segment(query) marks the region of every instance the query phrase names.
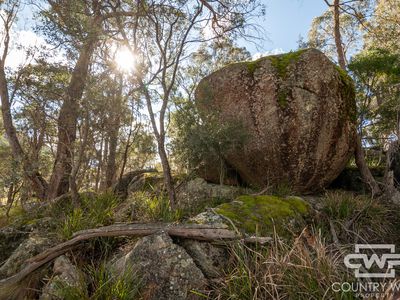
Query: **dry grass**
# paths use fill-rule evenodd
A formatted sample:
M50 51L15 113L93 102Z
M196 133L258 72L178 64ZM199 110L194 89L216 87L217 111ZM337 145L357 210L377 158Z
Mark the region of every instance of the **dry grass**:
M276 237L273 244L264 248L251 248L241 243L234 243L230 248L232 259L232 265L224 280L217 285L210 298L217 299L316 299L353 299L354 295L347 293L336 293L330 288L333 282L349 281L349 275L344 267L341 252L327 246L320 233L306 228L292 243L288 243Z

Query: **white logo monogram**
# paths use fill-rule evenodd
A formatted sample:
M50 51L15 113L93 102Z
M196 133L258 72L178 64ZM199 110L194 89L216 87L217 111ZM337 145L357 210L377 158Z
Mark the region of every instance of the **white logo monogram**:
M395 245L387 244L355 244L355 253L349 254L344 257L344 263L346 267L350 269L354 269L356 279L357 278L395 278L395 273L394 266L400 265L400 254L395 254ZM390 253L385 253L380 255L380 256L374 253L368 257L368 255L364 253L361 253L361 250L379 250L388 250ZM371 273L367 271L375 264L380 269L383 271L379 273Z

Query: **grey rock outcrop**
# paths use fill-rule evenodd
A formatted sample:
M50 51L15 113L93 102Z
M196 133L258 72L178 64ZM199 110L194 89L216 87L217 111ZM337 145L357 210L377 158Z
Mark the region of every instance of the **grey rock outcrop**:
M139 240L135 245L133 249L113 263L110 268L114 274L124 274L124 272L133 272L139 276L143 286L142 291L145 299L158 299L156 300L169 299L180 300L197 298L191 291L201 289L206 282L204 275L196 265L193 260L183 248L175 244L169 236L165 233L161 233L145 237Z

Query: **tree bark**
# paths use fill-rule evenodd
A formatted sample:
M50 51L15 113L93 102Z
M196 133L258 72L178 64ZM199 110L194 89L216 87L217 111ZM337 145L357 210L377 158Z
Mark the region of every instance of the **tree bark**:
M372 175L366 163L364 153L361 142L361 136L357 133L355 144L356 142L355 152L355 156L356 164L361 174L363 180L369 187L373 196L381 194L381 190L379 186Z
M79 101L82 97L88 73L90 61L98 39L96 35L89 38L80 51L80 55L73 71L70 83L64 96L64 100L60 112L58 120L58 139L56 156L53 168L53 172L50 180L49 189L47 196L48 199L53 199L68 192L69 188L69 182L72 169L72 155L73 147L76 137L77 120L79 111ZM98 22L94 22L94 25L99 25Z
M118 89L113 98L113 104L111 108L111 113L110 117L111 121L109 125L109 147L107 164L106 169L106 177L105 184L106 188L110 188L113 184L115 180L116 172L116 157L118 142L118 137L120 126L120 119L122 103L122 98L123 78L121 74L118 77Z
M340 0L334 0L333 8L334 10L334 30L335 44L337 52L338 58L338 63L340 67L344 70L346 70L346 62L342 43L340 29L340 9L339 4L340 6Z
M171 208L174 208L176 205L176 194L174 185L170 166L169 162L165 148L164 141L159 141L158 144L158 150L163 170L164 181L166 186Z
M80 199L78 191L78 187L76 182L78 173L81 165L84 158L84 154L87 146L88 137L89 133L89 120L90 116L88 111L85 117L85 121L83 125L82 132L82 138L79 149L78 153L78 157L74 163L73 161L72 172L71 170L70 181L70 185L72 198L72 202L76 208L80 205Z
M381 190L378 185L369 169L365 159L364 152L361 141L362 137L361 133L357 133L355 141L355 158L356 164L361 174L363 180L370 188L373 196L381 194ZM340 0L334 0L333 6L334 12L334 35L335 43L338 59L339 66L344 70L346 70L346 61L343 48L340 29Z

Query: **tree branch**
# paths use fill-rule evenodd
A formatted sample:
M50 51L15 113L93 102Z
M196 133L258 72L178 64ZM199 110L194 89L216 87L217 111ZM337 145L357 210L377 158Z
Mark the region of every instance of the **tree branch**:
M176 225L165 223L150 223L148 224L117 224L93 229L83 230L75 233L72 239L50 248L26 261L26 266L16 274L10 277L0 280L0 290L5 290L11 288L16 285L33 272L44 265L57 257L78 246L81 242L98 237L106 237L129 236L141 237L146 236L160 232L164 232L174 237L184 238L205 241L224 241L241 240L246 243L253 243L264 244L270 242L272 239L268 237L244 237L239 235L234 231L224 228L207 225L186 224Z

